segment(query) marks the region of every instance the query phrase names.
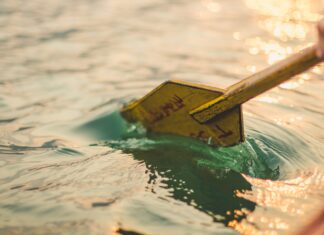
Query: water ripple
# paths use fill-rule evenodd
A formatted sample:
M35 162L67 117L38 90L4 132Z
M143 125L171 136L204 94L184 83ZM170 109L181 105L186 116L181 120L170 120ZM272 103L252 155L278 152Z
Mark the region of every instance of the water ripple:
M295 225L307 220L313 211L323 206L323 107L323 67L319 66L244 104L246 139L245 143L229 148L215 148L196 141L172 136L152 135L139 126L128 125L117 113L122 104L141 96L169 78L197 82L218 87L226 87L313 42L316 36L314 24L323 14L321 1L268 0L172 1L158 0L80 1L50 0L45 3L41 0L28 1L2 0L0 4L0 70L0 234L42 234L55 233L76 234L232 234L281 234L292 233Z

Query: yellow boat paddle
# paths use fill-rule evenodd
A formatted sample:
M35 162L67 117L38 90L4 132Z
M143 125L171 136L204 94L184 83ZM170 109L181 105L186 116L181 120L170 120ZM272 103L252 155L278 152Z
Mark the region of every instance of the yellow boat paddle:
M217 146L229 146L237 144L244 141L244 131L241 104L262 93L276 86L294 76L305 71L323 60L324 44L324 21L319 22L319 41L318 43L299 52L233 85L226 89L222 89L181 81L168 80L142 98L133 102L122 108L121 113L124 118L130 122L140 122L151 132L180 135L199 139Z

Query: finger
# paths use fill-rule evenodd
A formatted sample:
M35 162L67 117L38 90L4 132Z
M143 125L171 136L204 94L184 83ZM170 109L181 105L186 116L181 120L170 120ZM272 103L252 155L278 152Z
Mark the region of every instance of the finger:
M318 36L317 53L318 57L322 58L323 60L324 58L324 19L322 19L318 24Z

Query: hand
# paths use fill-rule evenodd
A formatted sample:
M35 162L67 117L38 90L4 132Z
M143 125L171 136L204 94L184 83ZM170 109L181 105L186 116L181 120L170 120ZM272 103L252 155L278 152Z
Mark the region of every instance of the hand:
M317 26L318 30L318 37L317 52L317 56L323 60L324 58L324 19L322 19L318 24Z

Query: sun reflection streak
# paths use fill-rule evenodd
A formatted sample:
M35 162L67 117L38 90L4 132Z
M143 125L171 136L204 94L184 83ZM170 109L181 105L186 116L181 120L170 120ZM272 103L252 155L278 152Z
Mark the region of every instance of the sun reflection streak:
M267 95L262 95L257 97L254 99L260 102L272 104L276 104L280 102L279 101L283 98L279 97L277 97L277 98Z
M236 192L236 196L250 200L256 203L258 207L254 212L248 214L246 220L239 223L236 221L232 221L230 225L243 234L249 234L253 232L253 234L279 234L287 229L296 227L295 223L298 223L302 227L306 222L303 217L295 217L297 215L309 215L316 214L317 211L321 209L323 197L322 193L324 189L324 174L320 171L316 169L313 171L300 172L298 176L292 179L279 181L274 181L254 178L245 175L246 180L253 185L253 191ZM296 218L293 220L289 219L290 216ZM258 223L258 228L253 225ZM309 197L312 197L311 202L309 201Z
M250 54L254 55L259 54L261 50L267 57L268 64L272 64L284 58L288 55L302 48L292 48L283 44L289 40L298 40L307 42L310 34L314 35L314 23L321 19L322 15L319 8L323 7L319 1L315 1L301 0L297 1L293 0L282 1L276 0L269 0L265 1L261 0L245 0L247 7L255 11L257 14L258 23L261 28L273 36L274 40L265 40L259 37L251 38L247 40L247 44L249 47Z
M310 0L287 0L283 1L279 0L244 0L246 6L254 11L256 16L257 21L260 28L271 35L273 39L269 39L269 34L245 39L245 43L248 48L248 52L252 55L265 55L268 63L270 65L283 59L289 55L313 43L315 39L315 35L314 25L319 19L323 18L324 2L320 0L308 1ZM296 79L284 83L279 86L280 88L288 90L294 90L312 78L308 72L304 74L298 75ZM246 65L246 70L252 73L257 72L259 66L258 64ZM321 74L321 70L319 67L315 67L310 71L315 74ZM235 32L232 37L237 40L241 40L239 32ZM266 102L270 100L264 97L259 100Z
M286 82L278 86L280 87L280 88L288 90L292 90L297 88L301 85L305 83L305 81L309 80L311 78L309 74L305 73L305 74L298 75L297 79L296 79L289 81Z
M249 53L253 55L257 55L261 52L266 55L267 55L267 58L268 64L272 64L278 61L283 59L288 55L293 53L293 49L289 46L288 47L282 46L279 42L272 40L265 41L259 37L254 37L256 38L251 38L246 40L246 43L249 48Z
M323 8L323 3L320 1L298 0L288 0L284 1L278 0L266 0L268 1L260 0L245 0L246 5L250 8L258 12L259 16L270 17L275 17L287 19L290 19L291 22L303 19L303 20L315 22L321 18L321 14L319 9Z
M314 36L314 23L323 17L321 13L321 8L324 4L319 1L310 1L302 0L298 1L292 0L283 1L273 0L264 1L260 0L245 0L246 6L256 12L259 26L264 30L272 35L274 39L270 39L258 36L259 37L247 38L245 42L248 48L248 52L252 55L266 55L267 63L270 65L275 63L285 58L289 55L311 44L309 41L309 35ZM297 77L297 79L283 83L279 87L283 89L290 90L296 89L306 81L310 79L309 74L302 74ZM258 71L258 65L252 64L254 65L247 65L246 70L252 74ZM310 71L316 74L320 74L320 69L316 67ZM291 40L304 41L303 43L298 43L295 47ZM289 39L289 45L286 44Z
M221 5L215 1L213 0L203 0L202 3L209 11L213 12L217 13L215 12L220 12L221 8Z
M284 234L290 229L294 230L306 223L308 216L323 206L324 173L318 170L306 172L299 172L295 178L287 180L275 181L253 178L245 175L246 180L252 185L252 191L237 192L237 196L254 202L258 205L255 211L247 213L246 219L239 222L235 220L230 222L228 225L243 234ZM242 40L247 48L248 53L253 56L264 56L268 65L275 63L293 53L313 43L316 35L314 26L317 21L323 17L324 2L320 0L316 1L302 0L244 0L247 7L255 12L255 16L257 23L263 34L258 33L258 36L241 39L239 31L232 35L235 40ZM312 74L321 74L321 68L315 67L310 72L299 75L294 79L281 84L279 87L286 90L294 90L303 85L312 78ZM274 122L280 126L297 122L304 122L304 118L300 116L285 115L287 116L275 117ZM274 96L270 93L260 96L254 99L260 102L272 104L277 104L281 103L283 99L279 96ZM257 61L253 64L249 64L245 65L246 70L251 74L257 72L263 64Z

